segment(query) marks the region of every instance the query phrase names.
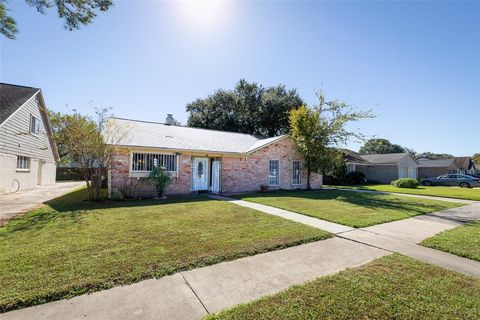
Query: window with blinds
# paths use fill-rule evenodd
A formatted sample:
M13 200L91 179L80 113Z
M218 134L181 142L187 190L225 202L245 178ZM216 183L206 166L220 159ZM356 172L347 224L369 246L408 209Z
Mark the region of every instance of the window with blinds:
M18 170L27 171L30 169L30 159L29 157L21 156L17 156L17 165L16 169Z
M152 171L154 167L159 166L164 167L166 171L173 172L177 172L177 155L173 154L146 153L145 153L132 153L132 163L131 168L132 172L148 172Z

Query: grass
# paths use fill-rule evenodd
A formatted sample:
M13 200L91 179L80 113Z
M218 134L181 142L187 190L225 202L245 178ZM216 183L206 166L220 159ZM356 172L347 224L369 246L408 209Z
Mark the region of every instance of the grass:
M400 188L390 185L361 185L359 186L333 186L331 187L342 188L355 189L376 191L389 192L395 192L399 193L412 194L434 196L460 199L469 200L480 201L480 188L470 188L472 189L454 187L436 186L420 186L416 188L412 189L404 188Z
M52 201L48 205L11 221L0 229L0 312L78 295L119 285L133 283L147 278L160 277L182 270L198 267L329 237L328 233L317 229L225 202L212 200L202 197L158 201L104 202L93 203L86 200L85 188Z
M247 304L243 304L206 318L210 320L244 320L248 319L265 320L296 319L300 320L335 319L480 319L480 279L466 276L434 266L398 254L394 254L374 261L366 265L321 278L309 283L293 287L280 293Z
M463 257L475 260L480 261L480 221L476 221L463 226L457 227L456 228L444 231L432 237L425 239L421 244L428 247L444 251Z
M460 206L463 204L426 199L419 199L408 197L367 193L358 193L349 191L329 190L319 190L317 191L277 191L266 193L260 193L238 196L243 200L255 202L276 207L352 227L364 227L386 222L408 218L413 216Z

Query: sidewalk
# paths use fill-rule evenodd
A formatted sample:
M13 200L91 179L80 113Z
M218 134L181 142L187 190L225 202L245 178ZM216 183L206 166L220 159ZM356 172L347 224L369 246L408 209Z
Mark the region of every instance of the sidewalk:
M110 320L117 319L176 319L200 319L207 314L283 290L293 285L298 284L351 267L359 266L389 253L390 252L339 238L332 238L325 240L244 258L176 274L158 279L147 280L135 284L83 295L67 300L63 300L0 314L0 320L49 320L94 319Z
M335 233L335 237L329 239L285 249L257 255L176 274L171 276L143 281L132 285L117 287L107 290L1 314L0 320L30 319L34 320L111 319L200 319L207 314L278 292L296 284L301 284L319 277L338 272L346 268L358 266L393 252L397 252L446 268L466 274L480 277L480 263L436 250L416 245L420 241L441 231L456 227L480 217L480 204L476 203L471 205L360 229L355 229L280 209L225 197L214 196L214 198L227 201L303 223Z

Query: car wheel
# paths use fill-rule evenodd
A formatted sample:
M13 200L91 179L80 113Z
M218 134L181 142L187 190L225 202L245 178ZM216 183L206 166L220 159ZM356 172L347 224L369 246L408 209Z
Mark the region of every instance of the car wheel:
M424 181L421 183L425 186L432 186L432 182L430 181Z
M470 188L470 184L465 182L463 182L458 185L462 188Z

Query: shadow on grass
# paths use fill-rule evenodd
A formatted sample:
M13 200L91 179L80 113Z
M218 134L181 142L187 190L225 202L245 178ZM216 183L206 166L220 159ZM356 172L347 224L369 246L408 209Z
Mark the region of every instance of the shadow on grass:
M136 200L114 201L110 200L98 201L89 201L87 190L84 188L69 193L49 201L45 202L45 206L26 213L11 220L6 224L0 227L0 237L5 236L13 232L38 230L56 221L66 221L72 223L81 223L85 215L89 212L96 210L122 208L131 208L149 206L155 206L169 204L194 202L211 200L204 195L194 195L181 197L177 197L164 200L149 199L141 200ZM133 216L136 211L132 211Z
M439 203L433 203L433 201L413 199L401 199L396 196L370 193L356 193L348 191L334 190L321 190L301 191L298 190L294 191L274 191L265 193L251 194L244 196L240 196L240 198L267 198L286 197L313 200L334 200L375 210L391 210L402 211L414 215L422 214L446 209L447 207Z

